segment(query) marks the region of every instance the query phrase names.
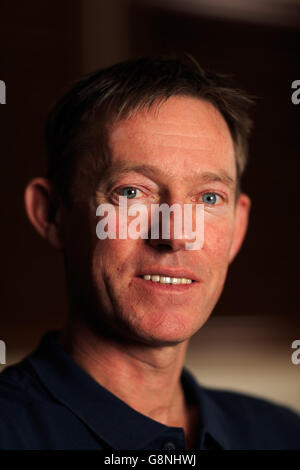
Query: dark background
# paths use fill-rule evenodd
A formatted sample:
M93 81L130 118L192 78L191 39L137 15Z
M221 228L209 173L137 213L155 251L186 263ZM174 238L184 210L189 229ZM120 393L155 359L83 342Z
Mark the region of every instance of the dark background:
M25 187L30 178L44 174L45 168L45 154L43 144L43 123L49 107L79 75L127 58L146 54L188 52L194 55L203 66L234 75L239 85L258 97L253 116L255 125L250 144L251 160L242 186L252 199L252 211L248 234L243 248L231 267L225 290L214 312L214 317L251 319L265 325L287 341L287 349L292 340L300 337L299 299L300 287L300 240L299 233L300 189L300 106L293 105L291 99L291 82L300 78L300 7L298 2L274 2L276 8L268 9L269 2L260 1L261 11L244 1L241 10L228 10L223 0L211 2L222 6L209 9L206 2L199 1L199 9L188 6L198 2L171 2L116 0L7 1L2 0L0 7L0 79L7 83L7 104L0 107L1 163L1 306L0 335L11 347L8 357L12 360L37 343L42 332L63 325L66 313L65 283L62 258L35 233L25 215L23 197Z

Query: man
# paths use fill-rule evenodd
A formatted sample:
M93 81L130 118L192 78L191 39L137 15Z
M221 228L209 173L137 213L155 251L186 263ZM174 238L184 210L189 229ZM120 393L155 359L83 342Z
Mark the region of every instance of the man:
M290 410L242 394L212 390L200 386L183 366L189 340L208 319L222 291L228 267L238 252L246 232L250 203L249 197L241 192L240 181L247 160L247 139L250 128L248 108L252 101L240 91L230 88L224 77L204 71L193 59L148 58L125 62L83 78L65 95L51 112L47 121L46 136L49 165L47 177L34 178L25 190L25 203L28 217L39 234L64 255L69 303L68 322L62 332L48 332L37 350L18 365L8 367L0 376L0 447L12 449L300 449L300 418ZM150 236L152 204L191 205L193 227L197 221L195 208L198 204L204 213L204 240L200 249L186 249L191 235L183 230L180 237L174 237L175 216L170 219L170 236L163 237L161 223L158 239ZM148 232L141 237L97 237L97 207L109 203L114 209L118 235L120 231L121 196L127 201L128 224L134 219L129 210L136 201L148 210Z

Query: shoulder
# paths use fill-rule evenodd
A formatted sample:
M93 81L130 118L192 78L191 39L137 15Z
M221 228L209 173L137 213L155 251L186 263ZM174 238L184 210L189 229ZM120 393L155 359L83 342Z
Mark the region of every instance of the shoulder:
M224 390L220 390L209 388L204 388L205 392L209 398L220 411L222 415L222 420L230 431L232 437L233 447L242 448L247 444L254 449L300 449L300 415L295 411L286 406L284 406L266 399L242 393Z
M11 366L5 369L0 375L0 449L9 449L26 448L25 443L27 439L25 431L28 412L32 400L22 382L22 375L16 366ZM10 373L10 372L14 372L13 378Z
M0 449L24 449L35 448L38 434L42 434L43 430L43 422L52 418L55 414L53 411L53 405L57 407L53 402L36 378L31 375L26 360L18 364L6 368L0 375Z
M31 403L34 404L37 399L47 396L44 388L39 383L35 374L28 362L26 357L24 360L16 364L6 367L0 374L0 403L9 407L9 408L14 407L28 405Z

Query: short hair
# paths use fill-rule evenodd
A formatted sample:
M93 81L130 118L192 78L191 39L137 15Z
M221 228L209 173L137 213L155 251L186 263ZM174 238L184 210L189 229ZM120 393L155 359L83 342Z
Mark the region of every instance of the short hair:
M232 86L230 77L203 69L193 57L187 55L183 57L149 57L130 60L119 63L105 69L99 70L80 79L72 87L51 110L47 118L45 132L48 163L47 177L51 180L64 201L70 203L72 198L70 190L76 161L79 157L81 166L88 154L100 160L106 146L108 124L145 109L150 109L153 104L162 103L172 96L186 96L208 101L220 112L227 124L233 141L237 171L238 187L248 159L248 138L252 123L249 117L249 109L254 100L243 91Z

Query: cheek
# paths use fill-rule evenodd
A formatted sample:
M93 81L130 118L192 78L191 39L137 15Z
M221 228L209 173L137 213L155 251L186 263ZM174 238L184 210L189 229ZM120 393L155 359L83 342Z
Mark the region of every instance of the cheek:
M219 221L211 221L205 225L205 231L204 244L202 250L202 256L205 261L206 267L206 297L208 304L207 311L212 311L222 292L224 285L229 263L229 255L233 231L232 224L227 221Z
M128 239L129 240L107 239L105 240L98 240L94 248L92 265L93 273L97 280L104 279L108 282L114 281L119 283L126 282L127 276L123 276L127 274L132 274L136 265L134 256L137 249L137 241Z
M212 220L206 222L205 226L204 241L203 249L206 254L209 263L211 268L217 268L222 272L227 270L227 267L229 263L229 256L233 233L233 222L230 220L224 220L212 221ZM218 270L216 269L216 273Z

